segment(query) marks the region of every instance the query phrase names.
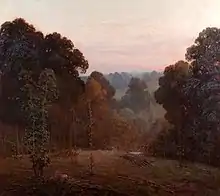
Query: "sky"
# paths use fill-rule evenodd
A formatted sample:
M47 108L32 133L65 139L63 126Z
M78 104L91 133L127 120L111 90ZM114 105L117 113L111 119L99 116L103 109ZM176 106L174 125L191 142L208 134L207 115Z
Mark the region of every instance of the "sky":
M0 23L20 17L24 18L27 22L31 23L39 30L45 33L58 32L72 40L76 47L82 51L90 65L89 72L96 70L106 73L118 71L148 71L157 70L162 71L165 66L172 64L179 60L184 59L186 48L193 44L194 40L203 29L207 27L220 27L220 0L122 0L27 0L0 0Z

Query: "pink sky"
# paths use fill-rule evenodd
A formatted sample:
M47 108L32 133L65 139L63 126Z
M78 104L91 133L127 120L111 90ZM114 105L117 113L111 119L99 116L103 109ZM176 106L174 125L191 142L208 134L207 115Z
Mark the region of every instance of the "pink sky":
M128 71L155 70L162 70L165 66L173 63L178 60L183 59L187 47L191 45L200 31L206 27L211 26L220 27L220 0L118 0L22 0L0 0L0 24L7 20L11 20L17 17L22 17L39 29L46 33L56 31L71 39L75 44L84 54L88 60L90 65L89 71L96 70L103 72Z

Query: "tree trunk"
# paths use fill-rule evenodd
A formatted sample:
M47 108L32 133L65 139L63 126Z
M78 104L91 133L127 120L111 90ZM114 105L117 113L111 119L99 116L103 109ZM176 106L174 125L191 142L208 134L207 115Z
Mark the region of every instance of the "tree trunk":
M3 157L6 157L6 152L7 154L6 150L7 151L5 139L6 139L5 136L6 138L5 133L3 130L2 141L3 153Z
M73 136L72 131L72 126L73 122L72 121L69 127L69 150L72 151L73 144L72 140Z
M76 115L74 109L72 109L71 115L72 119L71 117L71 123L70 128L71 136L70 134L71 139L70 146L71 144L70 149L71 161L75 163L77 163L77 157L78 155L76 145Z
M88 133L88 139L89 147L91 151L89 159L90 159L90 175L93 175L94 161L92 152L93 148L92 137L92 133L93 119L91 105L91 101L88 101L88 116L89 120Z
M72 120L70 129L72 130L71 133L72 131L71 135L72 139L71 144L74 148L75 150L76 148L76 123L77 119L76 121L76 115L74 109L72 109Z
M4 144L3 137L3 133L1 133L1 156L5 155L4 154Z
M16 155L19 155L20 153L20 147L19 134L19 130L18 126L15 126L16 132Z

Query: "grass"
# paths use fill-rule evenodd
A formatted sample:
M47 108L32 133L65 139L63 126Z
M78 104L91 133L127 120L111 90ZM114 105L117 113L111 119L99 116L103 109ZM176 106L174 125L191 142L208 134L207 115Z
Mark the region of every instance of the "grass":
M186 195L203 196L201 195L214 196L220 195L220 170L218 169L198 164L186 164L185 167L179 167L179 165L176 161L159 159L151 157L139 158L138 157L127 160L122 157L123 152L105 151L95 151L93 152L95 164L94 171L94 175L90 176L88 173L89 167L89 155L90 151L81 151L78 157L78 163L73 163L70 158L62 154L56 155L54 154L52 158L52 163L46 171L46 175L50 176L54 175L55 171L59 171L67 174L78 182L102 186L112 190L116 190L122 193L129 193L129 195L139 195L137 196L146 195L159 195L166 196L173 195L177 196ZM19 160L9 158L0 160L0 186L3 192L2 186L4 188L18 179L31 175L30 163L26 158ZM140 164L145 162L150 161L151 165Z

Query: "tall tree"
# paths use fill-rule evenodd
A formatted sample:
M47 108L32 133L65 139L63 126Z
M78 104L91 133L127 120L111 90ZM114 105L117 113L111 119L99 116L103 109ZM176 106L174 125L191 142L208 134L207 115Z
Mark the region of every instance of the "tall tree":
M106 99L110 100L114 97L115 93L115 89L114 88L110 83L104 76L102 73L95 71L91 73L90 77L97 81L101 86L103 91L105 91L106 97Z
M186 58L190 63L190 66L188 72L187 77L184 76L185 79L178 82L174 86L176 90L174 92L165 90L164 92L159 88L155 95L158 101L164 105L167 110L167 114L173 114L168 116L169 121L178 126L182 136L181 145L184 152L184 158L191 160L209 163L219 165L219 156L218 148L220 129L219 131L220 117L219 115L220 111L220 98L219 100L220 88L219 82L220 76L219 57L220 51L220 30L216 28L207 28L201 32L193 45L187 49ZM179 144L178 139L178 133L174 131L170 135L172 139L168 141L177 141L177 145ZM167 106L165 106L166 98L170 98L173 97L172 102L168 102ZM173 101L180 97L181 102L176 103ZM178 118L177 112L184 115L180 115L181 118ZM172 112L171 107L174 107L176 112ZM179 119L183 119L182 123L179 123ZM178 77L176 73L174 77ZM169 86L173 84L171 81ZM172 150L176 147L172 146Z
M73 131L74 132L76 128L76 122L72 122L77 118L76 113L74 108L79 97L83 93L85 89L84 82L80 79L79 74L79 70L81 73L85 73L88 67L88 63L85 59L83 55L74 45L71 40L64 37L57 33L53 33L45 36L44 50L49 52L44 54L44 67L53 69L56 75L57 80L58 84L58 88L60 92L59 101L58 106L59 104L59 112L63 114L61 124L64 133L69 134L68 135L69 142L64 140L64 143L69 143L70 152L72 150L73 144L72 140L74 135ZM57 115L55 119L51 119L51 121L55 121L61 116Z
M81 52L77 49L71 41L57 33L54 33L44 36L42 32L37 31L33 26L27 23L24 19L18 18L11 22L6 22L1 26L0 35L0 68L2 72L2 93L1 95L2 103L1 115L4 120L9 123L14 119L21 121L19 111L19 103L17 98L18 96L21 83L18 77L20 70L24 68L33 72L33 77L37 79L39 74L44 68L52 69L56 76L60 93L59 99L64 103L69 103L69 100L73 100L77 99L77 95L83 90L83 83L79 77L79 71L85 73L88 67L88 63ZM8 107L14 110L10 113ZM5 115L9 112L11 115ZM8 109L4 109L6 105Z
M186 58L192 65L192 69L194 77L198 77L207 73L208 72L212 72L214 66L219 63L220 57L220 29L213 27L211 28L209 27L200 32L193 45L191 46L187 49Z
M191 129L194 133L193 141L194 145L194 149L195 153L192 155L201 161L205 161L210 163L215 164L219 162L219 154L216 150L216 146L219 140L219 136L220 130L219 131L220 117L219 115L220 111L219 99L220 89L219 81L220 77L220 69L219 65L220 51L220 29L216 28L207 28L201 32L193 45L187 50L186 57L192 64L191 70L192 74L187 83L183 91L188 98L190 108L189 106L190 113L194 113L194 118L189 118L191 119L186 125L186 129ZM196 153L199 151L201 153Z
M42 32L37 31L33 26L27 23L24 19L18 18L13 21L2 24L0 31L0 69L2 74L1 81L1 120L10 124L17 124L25 127L29 132L33 133L38 129L41 134L46 134L47 129L45 128L47 120L47 106L53 99L54 93L56 94L53 87L56 84L61 95L59 98L60 102L70 104L71 101L77 99L77 95L83 90L83 83L79 77L79 71L84 73L88 67L88 63L84 58L83 54L77 49L76 49L71 41L57 33L54 33L44 36ZM30 124L34 123L30 116L34 118L38 124L36 128L31 127ZM66 86L70 87L67 90ZM30 111L26 113L23 111ZM21 108L27 108L24 110Z
M129 108L133 110L135 112L139 112L146 109L149 109L150 105L150 94L148 91L148 89L146 83L142 80L138 78L132 78L128 86L128 89L125 96L122 97L121 102L121 107L125 108Z
M56 79L53 70L49 69L46 69L41 72L37 81L34 81L32 77L30 72L24 70L21 75L21 79L24 83L22 90L24 96L21 101L22 107L22 111L24 112L26 119L25 138L25 142L33 164L33 169L36 176L42 176L44 167L49 164L49 158L47 153L48 151L49 136L48 123L48 108L58 96L57 97Z
M159 78L159 87L155 92L155 98L157 102L157 103L162 104L162 105L166 111L165 118L172 124L173 124L178 127L181 127L184 117L185 109L185 104L183 95L181 91L182 88L186 81L189 76L189 64L183 61L179 61L173 65L168 66L165 68L163 76Z
M189 68L189 63L182 61L178 61L178 62L165 68L163 76L159 78L159 88L155 92L155 98L157 103L161 104L166 111L165 118L169 123L173 125L173 127L166 135L162 134L158 140L163 140L165 141L160 141L156 145L160 144L165 149L167 154L171 154L170 152L175 152L172 156L177 156L182 163L182 158L184 157L183 150L184 148L183 139L185 132L183 132L183 126L185 123L188 110L186 110L187 106L187 102L184 95L182 91L183 87L186 83L186 82L190 75ZM176 153L175 151L175 146L176 147Z

